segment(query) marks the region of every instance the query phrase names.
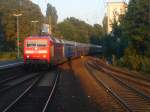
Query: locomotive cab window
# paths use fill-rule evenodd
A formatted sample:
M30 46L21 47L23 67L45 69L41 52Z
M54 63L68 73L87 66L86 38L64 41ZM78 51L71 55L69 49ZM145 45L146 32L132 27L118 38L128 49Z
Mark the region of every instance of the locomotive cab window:
M48 43L47 44L47 40L37 40L37 46L40 47L46 47Z
M27 43L27 47L36 47L34 46L42 47L46 47L48 44L47 40L28 40Z
M36 42L33 40L28 40L27 43L27 47L35 47L36 46Z

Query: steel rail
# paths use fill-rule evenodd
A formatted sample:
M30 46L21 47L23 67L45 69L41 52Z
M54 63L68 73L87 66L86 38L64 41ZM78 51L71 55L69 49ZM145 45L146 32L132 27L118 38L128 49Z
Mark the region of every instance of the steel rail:
M41 79L43 75L40 75L42 76L38 76L40 77L36 79L24 92L20 95L9 105L7 105L9 106L5 108L4 111L1 112L7 112L11 111L11 109L15 108L16 105L27 95L29 91L31 91L32 88L38 84ZM42 112L45 112L47 108L49 103L50 103L51 100L57 85L60 73L58 70L56 77L55 77L53 82L52 83L52 87L50 88L50 92L47 93L49 93L48 98L44 101L44 103L45 101L44 106L42 106Z
M13 109L13 106L26 94L37 82L38 84L38 82L42 77L42 75L41 75L36 79L35 79L31 85L19 96L9 105L1 112L6 112L10 110L12 107Z
M20 82L9 87L1 88L0 90L0 94L5 92L15 87L21 85L19 84L23 84L23 83L36 77L40 75L38 74L33 76L32 76Z
M92 75L94 79L95 79L98 84L103 86L115 99L117 99L124 108L125 109L129 112L134 112L132 110L127 104L121 97L120 98L118 94L117 94L110 88L109 87L104 81L97 79L95 75L94 76L95 72L94 74L91 69L87 63L85 65L87 69Z
M131 73L127 72L127 71L121 71L121 70L117 70L117 69L111 67L111 66L105 65L103 64L103 67L107 68L106 68L111 70L115 72L118 72L122 74L125 74L125 75L133 78L136 78L140 80L143 80L147 82L149 82L150 80L145 77L137 76L137 75L132 75L132 74L137 74L131 71ZM91 61L95 61L96 64L100 64L100 62L98 62L98 59L94 60L94 59L91 59ZM131 74L131 73L133 73Z
M3 80L0 80L0 85L1 85L8 82L9 81L22 77L24 75L17 75L15 76L14 76L7 78Z
M22 65L24 62L16 62L18 63L14 63L5 65L0 65L0 70L3 69L4 69L16 66Z
M139 96L143 97L145 100L150 101L150 96L148 96L142 92L136 89L134 86L130 85L129 85L116 76L115 75L114 73L110 73L107 71L103 69L104 72L118 82L129 89L133 91ZM96 65L100 71L101 68L97 65ZM94 68L95 68L95 67L94 66Z
M42 112L46 112L46 110L48 106L48 104L49 104L51 100L53 95L56 88L56 84L57 85L60 74L60 72L58 72L54 82L54 84L51 91L47 101L46 102L44 107L42 111Z
M108 78L111 78L112 81L116 81L116 85L117 83L116 87L119 83L120 86L119 87L122 91L123 93L116 91L116 93L122 97L123 97L124 101L126 101L126 102L128 105L129 106L135 111L143 109L145 109L145 111L149 111L149 105L150 103L149 96L146 95L145 97L145 93L143 96L142 92L136 89L132 88L132 85L130 88L130 85L129 85L124 82L121 81L123 80L118 80L116 76L115 78L114 75L110 73L111 74L109 74L103 70L104 74L105 72ZM112 86L111 85L113 83L110 83L110 86L111 88L115 90L116 89ZM95 66L92 64L91 66L91 62L90 64L88 63L91 67L95 69L96 68L92 66ZM109 82L106 82L108 83L110 82L108 80L105 80ZM134 109L135 105L137 105L136 109L135 107ZM139 101L137 102L135 102L135 101L136 98L136 101ZM129 101L133 100L132 101L132 102ZM132 98L131 96L132 94ZM96 69L97 71L97 68ZM128 95L129 94L131 95Z

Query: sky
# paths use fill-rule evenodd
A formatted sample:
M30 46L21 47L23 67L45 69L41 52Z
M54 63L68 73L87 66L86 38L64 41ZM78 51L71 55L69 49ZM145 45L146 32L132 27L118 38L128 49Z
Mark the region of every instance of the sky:
M70 17L75 17L81 20L83 20L92 25L95 24L102 24L102 21L106 11L106 1L113 1L111 0L30 0L32 1L40 6L42 12L45 16L46 8L46 4L49 3L56 8L58 16L58 22L60 22L64 20L65 18ZM116 0L118 1L120 0ZM125 0L127 1L129 0Z

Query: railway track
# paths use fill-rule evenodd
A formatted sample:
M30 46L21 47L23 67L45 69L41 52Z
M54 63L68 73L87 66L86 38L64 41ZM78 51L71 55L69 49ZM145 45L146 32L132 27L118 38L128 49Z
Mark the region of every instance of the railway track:
M26 71L24 67L25 66L17 66L19 67L14 67L7 69L9 68L5 69L4 68L1 72L0 70L0 89L1 87L1 86L6 85L10 85L6 83L8 83L18 80L22 78L26 78L24 77L29 76L29 80L31 75L31 79L33 75L37 73L37 74L41 72L39 71L33 72L32 70L30 71ZM23 80L22 82L24 82Z
M96 58L95 59L91 58L89 59L95 63L95 64L100 65L102 66L100 67L104 67L102 68L108 69L114 72L118 72L117 73L125 75L131 78L135 78L141 80L142 81L143 80L149 82L150 82L150 79L146 77L143 77L143 76L133 72L123 71L119 69L113 67L105 64L105 63Z
M0 71L0 81L8 78L16 75L22 74L26 73L25 72L22 66L18 66L20 67L14 67L7 69L9 68L1 70Z
M1 83L0 88L0 94L1 94L8 91L9 90L10 90L18 86L20 86L20 84L22 84L35 78L39 76L41 74L37 73L33 73L35 74L30 74L26 76L25 75L23 76L17 76L11 77L0 82Z
M112 75L118 79L122 80L123 82L124 80L124 83L130 84L131 87L131 85L135 87L133 88L136 88L141 91L148 96L149 96L150 92L150 84L148 80L150 79L146 79L146 80L142 77L143 78L136 76L138 77L132 77L131 73L130 75L128 74L129 75L125 74L127 73L114 71L111 69L108 68L110 67L106 67L100 64L95 62L96 61L91 61L93 67L94 67L100 71L105 72L107 74Z
M0 80L0 85L2 85L8 82L16 79L22 76L20 75L15 75L10 77L9 77L3 80Z
M15 68L14 70L10 70L9 72L9 70L4 72L4 73L0 75L0 85L1 85L14 80L17 79L18 79L25 76L30 75L31 75L32 72L28 73L26 73L26 71L22 68L18 67L20 68Z
M91 66L91 64L90 63L86 63L86 66L87 68L94 78L99 85L99 86L103 86L105 90L107 93L108 94L112 96L112 99L110 100L115 100L115 101L111 101L113 102L117 101L115 102L117 103L113 103L113 107L116 108L114 109L120 112L121 111L138 112L149 112L150 110L150 103L149 96L147 96L139 93L143 93L140 91L138 91L134 88L132 88L132 89L124 84L121 80L117 81L117 79L112 76L105 74L100 73L95 67Z
M23 61L19 61L21 62L10 63L2 65L0 65L0 70L12 68L17 67L21 65L23 65L24 62Z
M25 72L23 68L17 67L15 67L17 68L9 71L11 72L6 72L9 74L3 74L1 75L6 76L1 78L0 83L0 110L1 111L13 100L23 91L27 88L30 83L38 77L39 77L40 73L41 72L33 73ZM18 69L18 72L15 70Z
M45 83L44 79L45 75L41 75L32 82L34 83L31 83L29 87L23 92L13 101L2 111L5 112L45 112L47 109L51 101L53 95L56 88L56 87L59 77L60 72L58 70L57 74L54 75L53 79L50 84L49 86L39 86L40 84ZM47 81L48 83L49 81L46 77Z

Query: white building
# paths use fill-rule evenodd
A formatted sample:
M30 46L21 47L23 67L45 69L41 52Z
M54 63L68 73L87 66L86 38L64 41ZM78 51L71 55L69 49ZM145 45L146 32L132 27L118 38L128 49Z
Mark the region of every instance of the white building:
M51 34L51 26L48 24L43 24L42 32L48 34L52 35Z
M125 14L127 8L127 4L126 3L122 1L123 2L107 2L107 18L108 16L107 22L107 26L108 32L109 34L112 30L112 24L116 18L117 22L119 18L119 15L121 15Z

